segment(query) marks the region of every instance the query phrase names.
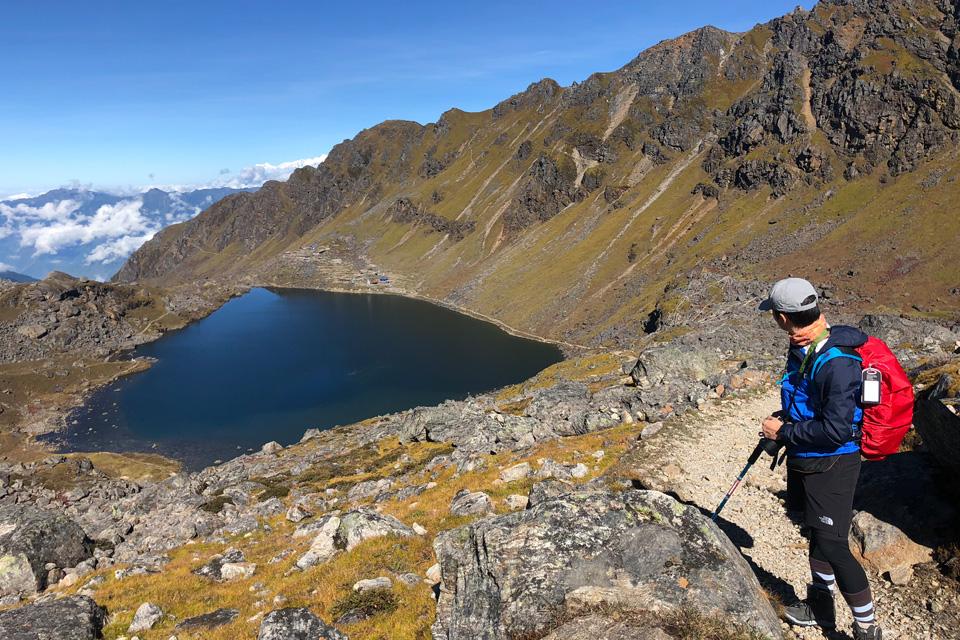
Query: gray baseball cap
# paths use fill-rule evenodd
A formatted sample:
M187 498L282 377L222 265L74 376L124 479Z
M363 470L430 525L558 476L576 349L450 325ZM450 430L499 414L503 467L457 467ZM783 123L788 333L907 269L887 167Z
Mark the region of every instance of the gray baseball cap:
M788 278L781 280L774 284L769 297L760 304L759 310L764 311L774 309L781 312L790 313L808 310L814 308L818 303L818 295L812 284L803 278Z

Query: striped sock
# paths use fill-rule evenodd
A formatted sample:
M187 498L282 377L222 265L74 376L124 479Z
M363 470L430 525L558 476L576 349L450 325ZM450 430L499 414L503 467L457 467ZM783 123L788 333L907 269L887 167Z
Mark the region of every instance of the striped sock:
M811 569L812 582L815 587L828 590L833 592L835 588L835 577L833 569L829 563L811 557L809 561Z
M851 594L844 593L842 594L849 606L855 621L862 627L868 627L875 622L875 610L869 585L867 588L859 592Z

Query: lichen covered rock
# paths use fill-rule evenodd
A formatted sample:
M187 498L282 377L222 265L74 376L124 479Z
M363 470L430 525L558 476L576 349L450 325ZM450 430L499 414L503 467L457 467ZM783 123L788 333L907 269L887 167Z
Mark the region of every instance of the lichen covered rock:
M260 627L257 640L348 640L347 636L326 624L306 608L287 608L273 611L266 615Z
M782 637L780 624L746 561L725 535L700 512L656 491L573 491L537 502L527 510L487 519L441 534L434 543L442 574L434 636L439 639L470 638L495 640L549 632L562 620L593 615L610 608L636 612L669 612L685 606L709 615L723 614L776 638Z
M10 505L0 508L0 596L33 594L46 588L49 572L45 565L51 564L60 569L73 567L92 556L93 543L78 524L61 514L27 505Z
M0 638L7 640L97 640L101 638L107 612L87 596L76 596L24 606L0 613Z

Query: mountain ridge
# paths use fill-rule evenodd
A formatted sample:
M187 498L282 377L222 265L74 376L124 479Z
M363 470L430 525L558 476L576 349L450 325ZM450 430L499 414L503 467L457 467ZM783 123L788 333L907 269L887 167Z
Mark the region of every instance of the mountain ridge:
M647 316L672 302L669 293L692 270L705 268L764 278L787 272L818 280L863 310L878 306L924 314L952 313L960 304L948 283L957 280L957 248L948 235L958 226L942 205L956 195L957 145L960 117L956 6L938 1L833 0L783 16L738 35L708 26L648 48L615 72L596 73L566 88L545 78L483 112L447 111L433 124L387 120L336 146L322 165L296 170L285 183L269 183L256 194L229 197L186 224L167 227L135 253L114 278L174 284L204 277L328 288L331 258L357 263L356 284L367 285L363 270L390 275L393 291L421 294L495 317L525 331L572 341L623 346L636 342ZM345 241L352 248L344 255L311 251Z

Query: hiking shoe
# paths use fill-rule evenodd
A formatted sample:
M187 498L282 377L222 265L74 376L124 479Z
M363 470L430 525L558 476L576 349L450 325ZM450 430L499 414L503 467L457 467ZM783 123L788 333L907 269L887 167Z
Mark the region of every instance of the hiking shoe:
M784 617L791 624L799 626L819 626L826 629L834 629L836 625L836 617L833 594L830 590L808 584L807 598L792 605L784 608ZM873 640L872 636L863 636L864 640ZM859 636L856 640L860 640Z
M882 640L882 631L878 625L874 624L866 628L861 627L859 624L854 623L853 628L854 640Z

